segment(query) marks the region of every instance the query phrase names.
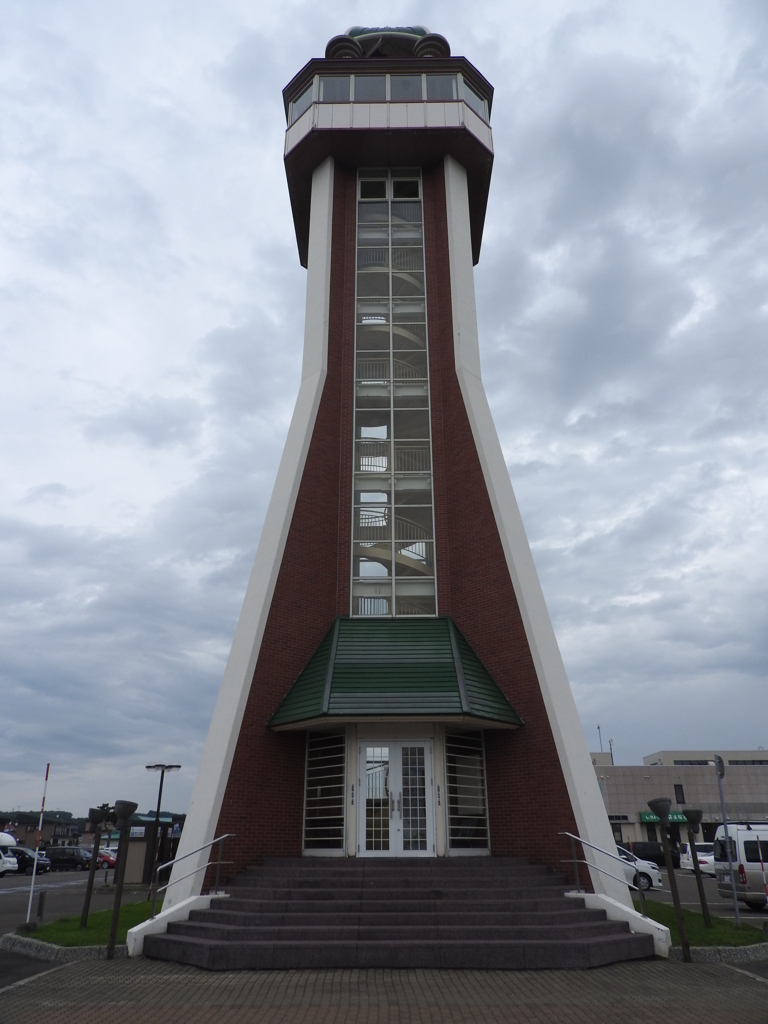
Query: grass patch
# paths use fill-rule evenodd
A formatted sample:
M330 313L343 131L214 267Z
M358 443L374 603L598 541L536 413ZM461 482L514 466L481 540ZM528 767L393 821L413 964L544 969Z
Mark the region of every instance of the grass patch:
M31 936L36 939L65 947L93 945L107 945L112 917L112 909L89 913L88 925L86 929L80 929L80 917L62 918L37 928ZM150 918L152 905L151 901L144 900L139 902L123 904L120 913L116 943L121 944L126 942L127 930ZM162 908L158 901L157 913Z
M737 946L750 945L765 942L768 938L762 930L742 922L742 927L737 929L734 923L724 918L711 915L712 928L705 928L703 914L683 909L683 915L688 939L691 946ZM680 939L673 905L646 899L645 904L647 917L669 928L673 945L680 946ZM635 909L640 910L639 901L635 900Z

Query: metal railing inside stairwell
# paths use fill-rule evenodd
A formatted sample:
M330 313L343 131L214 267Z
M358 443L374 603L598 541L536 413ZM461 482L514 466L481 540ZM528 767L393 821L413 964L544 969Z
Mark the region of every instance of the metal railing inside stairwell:
M595 864L589 862L584 859L577 859L576 841L622 864L626 863L625 859L593 844L569 832L559 832L558 835L569 836L571 843L572 856L571 861L574 867L576 889L579 893L583 891L580 884L578 869L578 864L583 864L589 869L593 868L599 872L611 878L624 884L638 892L640 900L642 917L646 917L644 892L640 885L636 885L627 881L626 878L617 876ZM639 872L635 866L635 875L639 883ZM569 863L568 859L563 859L561 863Z
M150 920L156 917L156 906L158 894L173 885L215 864L216 868L215 889L219 889L221 872L221 866L230 865L235 862L222 860L223 850L223 842L228 838L235 837L236 834L228 833L188 853L157 866L153 876L150 893L152 900L152 911ZM220 844L218 848L218 857L216 861L209 861L190 872L158 888L158 883L160 871L184 860L216 845Z

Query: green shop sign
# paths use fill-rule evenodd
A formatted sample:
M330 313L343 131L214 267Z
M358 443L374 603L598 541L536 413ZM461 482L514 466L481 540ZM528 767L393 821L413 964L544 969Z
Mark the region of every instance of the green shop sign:
M657 823L660 821L659 817L650 811L640 811L640 821L644 823ZM670 811L669 818L670 822L675 823L687 823L687 820L683 812L675 811Z

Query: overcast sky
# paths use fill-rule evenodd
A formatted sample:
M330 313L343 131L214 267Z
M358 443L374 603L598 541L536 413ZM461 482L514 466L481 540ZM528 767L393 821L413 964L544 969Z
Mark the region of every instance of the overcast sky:
M766 453L768 7L763 0L634 2L344 3L169 0L6 2L0 7L0 432L0 809L39 806L45 762L52 762L47 806L84 813L89 805L121 798L152 806L158 781L143 770L151 760L179 761L184 769L167 781L165 807L185 811L245 588L299 382L305 278L297 254L282 162L284 122L281 89L300 67L352 24L424 24L443 35L496 86L492 123L496 156L482 255L476 274L484 375L501 440L590 747L612 738L618 763L634 763L658 748L768 747Z

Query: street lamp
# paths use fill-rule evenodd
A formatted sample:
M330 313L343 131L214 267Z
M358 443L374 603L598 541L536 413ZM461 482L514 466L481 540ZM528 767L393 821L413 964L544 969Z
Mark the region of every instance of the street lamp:
M153 772L160 772L160 781L153 836L153 845L154 853L152 865L152 869L149 880L151 886L158 861L159 847L159 829L161 804L164 780L165 773L179 771L182 765L177 764L168 764L158 763L151 765L146 765L146 770Z
M667 830L671 805L671 800L667 798L657 798L650 800L647 804L653 813L660 819L663 850L674 906L683 953L684 962L691 963L690 947L686 931L671 855Z
M696 879L705 927L711 928L712 926L707 902L696 848L695 839L698 834L703 816L703 810L686 808L684 815L687 821L687 832Z
M113 960L119 919L127 857L130 827L129 823L138 806L135 802L117 800L114 806L115 813L117 817L117 827L119 831L118 856L115 878L116 892L106 956L108 960Z

